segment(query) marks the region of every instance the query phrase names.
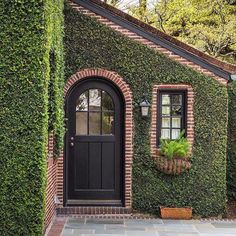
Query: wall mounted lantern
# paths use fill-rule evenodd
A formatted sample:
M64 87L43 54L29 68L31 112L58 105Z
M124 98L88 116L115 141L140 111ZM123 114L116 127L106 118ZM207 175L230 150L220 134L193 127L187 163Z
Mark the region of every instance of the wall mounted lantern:
M147 117L148 115L150 106L151 106L146 97L147 96L143 96L143 97L139 105L141 109L142 118L143 117Z

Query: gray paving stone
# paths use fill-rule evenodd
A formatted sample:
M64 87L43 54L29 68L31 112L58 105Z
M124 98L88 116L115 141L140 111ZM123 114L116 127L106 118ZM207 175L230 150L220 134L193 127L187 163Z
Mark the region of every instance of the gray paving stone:
M235 236L235 234L220 233L219 233L200 233L200 236Z
M110 219L87 219L86 222L86 224L92 224L90 223L95 224L93 223L100 224L124 224L124 220Z
M139 224L144 225L142 224L148 225L159 224L163 224L163 220L159 219L138 219L136 220L132 219L128 219L126 220L125 221L125 225L131 225L133 224L137 225L135 224L141 225Z
M104 226L106 225L100 224L92 224L88 225L88 224L79 225L73 224L69 224L71 225L65 225L65 229L83 229L87 230L85 229L95 230L100 229L104 229Z
M85 218L69 218L67 222L68 223L81 223L81 224L85 223Z
M236 235L236 229L224 228L210 228L212 229L206 228L197 228L197 229L200 233L201 235L202 233L209 234L213 234L211 233L218 234L216 233L224 235L225 234L232 234Z
M174 225L169 224L165 224L163 225L155 225L155 229L159 232L167 232L184 233L197 233L197 231L194 225L180 225L172 224Z
M95 229L95 234L107 234L105 235L114 234L125 234L125 230L123 229L108 229L110 230L104 229L97 229L96 231Z
M197 233L180 233L180 236L199 236L201 234Z
M158 235L161 236L180 236L180 234L178 233L171 232L167 232L161 231L163 232L158 232Z
M158 233L155 231L151 232L147 232L133 231L125 231L125 235L128 236L158 236Z
M62 236L72 236L73 234L73 229L64 229L61 235Z
M181 220L170 220L172 219L168 220L169 219L165 220L163 218L163 223L166 224L181 224L184 222Z
M217 222L215 223L210 223L216 228L235 228L236 230L236 223L222 222Z
M93 235L100 236L108 236L108 234L83 234L82 236L95 236ZM111 236L125 236L125 234L109 234Z
M88 234L94 234L95 230L83 229L74 229L73 234L74 235L78 235L83 234L81 235Z
M127 226L123 225L105 225L105 229L108 230L123 230L123 229L127 231L145 231L146 229L146 228L143 224L142 226L130 225Z

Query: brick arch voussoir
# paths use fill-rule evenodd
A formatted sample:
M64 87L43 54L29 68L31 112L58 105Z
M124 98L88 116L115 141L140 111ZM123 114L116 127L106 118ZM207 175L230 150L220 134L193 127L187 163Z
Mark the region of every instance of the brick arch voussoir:
M129 86L120 75L113 71L109 71L104 69L84 69L80 71L79 71L70 77L67 81L64 88L64 95L66 96L71 87L72 87L79 81L84 78L89 77L96 76L103 77L108 80L112 81L121 91L125 96L125 100L132 100L132 92Z

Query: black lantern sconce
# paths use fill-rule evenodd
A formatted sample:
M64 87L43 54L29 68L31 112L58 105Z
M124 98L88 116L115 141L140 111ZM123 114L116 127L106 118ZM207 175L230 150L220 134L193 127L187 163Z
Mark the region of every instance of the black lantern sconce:
M150 106L151 106L146 97L147 96L143 96L143 97L139 105L141 109L141 113L142 117L147 117L148 115Z

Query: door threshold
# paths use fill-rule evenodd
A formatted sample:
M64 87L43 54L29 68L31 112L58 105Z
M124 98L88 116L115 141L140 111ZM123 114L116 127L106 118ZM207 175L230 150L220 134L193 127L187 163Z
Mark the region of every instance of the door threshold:
M121 200L77 200L69 199L71 200L67 200L66 206L113 206L122 207L122 203Z

